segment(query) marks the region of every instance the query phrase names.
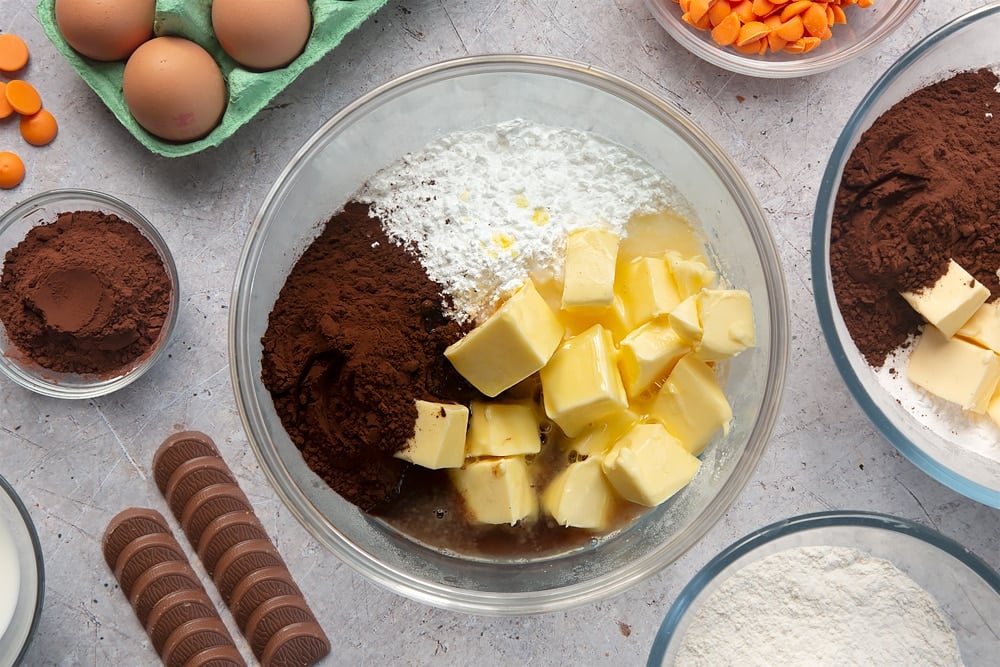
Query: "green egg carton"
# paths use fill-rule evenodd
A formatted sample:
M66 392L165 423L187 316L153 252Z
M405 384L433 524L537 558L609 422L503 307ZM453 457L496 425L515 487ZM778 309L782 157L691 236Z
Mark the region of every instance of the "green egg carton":
M224 52L211 29L211 0L157 0L154 30L156 36L170 35L184 37L198 43L216 59L226 80L229 99L223 118L218 126L202 139L185 143L164 141L144 130L131 115L125 103L122 92L123 62L98 62L82 56L72 49L60 33L55 18L55 0L40 0L37 6L39 20L49 39L128 131L144 146L154 153L167 157L182 157L219 145L246 123L307 68L314 64L341 42L345 35L356 28L385 4L386 0L310 0L313 20L312 31L303 53L286 67L266 72L255 72L244 69Z

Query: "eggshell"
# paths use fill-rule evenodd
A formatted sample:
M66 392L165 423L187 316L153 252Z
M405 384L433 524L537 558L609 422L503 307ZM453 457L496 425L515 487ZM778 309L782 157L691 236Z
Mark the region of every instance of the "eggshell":
M214 0L212 7L212 26L219 43L232 58L245 67L255 70L269 70L283 67L295 59L303 50L309 38L312 21L308 0Z
M205 136L218 124L225 110L227 99L226 85L220 68L210 54L197 44L187 39L166 36L153 39L140 46L127 61L123 74L122 89L125 102L136 121L149 132L163 139L180 142L188 142Z
M64 38L80 54L99 61L113 61L125 59L142 43L152 38L155 9L155 0L56 0L54 9L57 25Z

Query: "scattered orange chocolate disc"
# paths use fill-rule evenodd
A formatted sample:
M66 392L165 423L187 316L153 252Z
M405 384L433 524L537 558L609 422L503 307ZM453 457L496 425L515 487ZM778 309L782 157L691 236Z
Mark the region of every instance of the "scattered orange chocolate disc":
M188 460L200 457L212 456L219 457L219 452L213 440L206 434L196 431L182 431L169 436L159 447L154 455L152 466L155 480L161 493L165 493L170 478L179 466Z
M31 115L37 113L42 107L42 102L41 97L37 90L30 84L22 80L15 79L8 82L4 91L6 99L12 108L18 113L24 115Z
M5 189L11 189L17 186L23 181L25 174L25 167L23 162L19 156L13 152L3 151L0 154L0 188Z
M25 115L21 116L19 127L22 137L30 144L34 146L43 146L53 142L58 132L58 124L53 115L47 109L42 109L30 116Z
M0 34L0 71L9 72L13 72L21 69L27 64L29 57L29 50L25 42L19 36L8 33Z
M6 98L5 88L6 90L6 83L0 80L0 120L8 117L15 113L13 108Z

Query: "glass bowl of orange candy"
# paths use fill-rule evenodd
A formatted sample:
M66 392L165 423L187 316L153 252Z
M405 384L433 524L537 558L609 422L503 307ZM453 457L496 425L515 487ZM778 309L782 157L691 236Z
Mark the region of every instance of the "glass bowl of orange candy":
M880 42L906 20L919 4L921 0L645 0L649 10L670 36L694 54L717 66L740 74L768 78L790 78L810 75L830 70L858 56Z

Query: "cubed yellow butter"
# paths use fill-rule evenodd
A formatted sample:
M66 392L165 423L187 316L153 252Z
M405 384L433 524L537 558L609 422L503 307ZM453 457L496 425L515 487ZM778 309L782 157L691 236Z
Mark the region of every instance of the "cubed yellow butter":
M540 373L545 412L562 430L568 437L574 437L583 432L588 424L596 422L612 412L627 408L627 398L617 366L616 353L610 331L599 325L595 325L577 336L568 340L559 347Z
M755 337L753 311L749 293L743 290L729 290L703 289L698 296L698 309L702 330L702 338L695 348L698 357L706 361L715 361L732 357L755 344Z
M599 456L605 454L615 442L639 421L639 416L631 410L619 410L611 413L600 420L592 423L579 435L562 441L563 450L573 451L582 456Z
M603 472L601 458L597 456L591 456L585 460L572 463L552 480L542 494L542 507L559 525L596 530L602 530L608 525L616 500L616 494Z
M542 368L562 340L563 329L555 314L529 280L492 315L483 323L445 350L445 355L462 376L487 396L493 397Z
M995 302L984 303L958 331L955 335L996 352L1000 352L1000 302Z
M537 514L538 505L536 494L533 490L527 465L523 457L508 457L468 460L462 468L448 470L452 482L462 497L466 511L473 522L498 525L503 524L513 525L519 521L533 519Z
M615 269L619 243L618 234L593 227L572 232L567 236L562 299L562 307L568 310L605 307L611 305L614 295Z
M994 352L958 338L948 338L934 326L926 325L911 353L906 373L910 381L937 396L976 413L984 414L1000 380L1000 358Z
M658 393L650 409L650 417L663 424L670 433L676 437L687 451L696 456L701 453L721 427L726 433L733 415L729 404L712 369L693 354L687 354L679 360Z
M489 456L496 457L538 453L541 448L539 424L533 402L529 401L505 402L473 401L471 405L471 413L468 433L465 446L465 454L469 457L478 457Z
M953 336L973 315L976 311L990 296L989 290L957 263L950 259L946 273L931 286L916 292L902 292L902 296L925 320L936 327L947 337Z
M690 296L697 294L704 288L710 288L715 286L718 277L716 272L709 268L703 257L685 258L679 252L671 251L666 254L666 259L677 289L679 298L683 300Z
M668 321L673 329L685 341L693 345L700 341L702 337L702 327L698 307L698 295L692 295L679 303L668 315Z
M414 435L399 452L393 456L430 469L457 468L463 465L465 458L466 431L469 420L469 409L464 405L440 403L416 400L417 416Z
M694 478L700 466L700 460L691 454L661 424L649 423L636 425L614 445L605 457L603 463L604 472L614 488L626 500L649 507L659 505L686 485Z
M564 329L564 338L568 338L578 335L594 325L599 324L610 331L615 342L620 341L631 329L627 317L624 304L620 296L615 295L611 305L600 308L590 308L571 310L558 309L557 316Z
M680 357L691 351L690 347L673 329L665 318L658 318L640 326L625 337L620 343L618 361L621 375L627 394L633 398L643 393L669 372Z
M621 242L619 254L626 257L651 256L662 256L669 251L675 251L688 258L705 255L705 250L703 241L696 232L688 220L672 212L665 211L656 213L635 215L627 222L625 234Z
M666 260L658 257L639 257L620 265L615 290L623 300L628 320L632 329L656 317L668 314L680 301L677 291Z

